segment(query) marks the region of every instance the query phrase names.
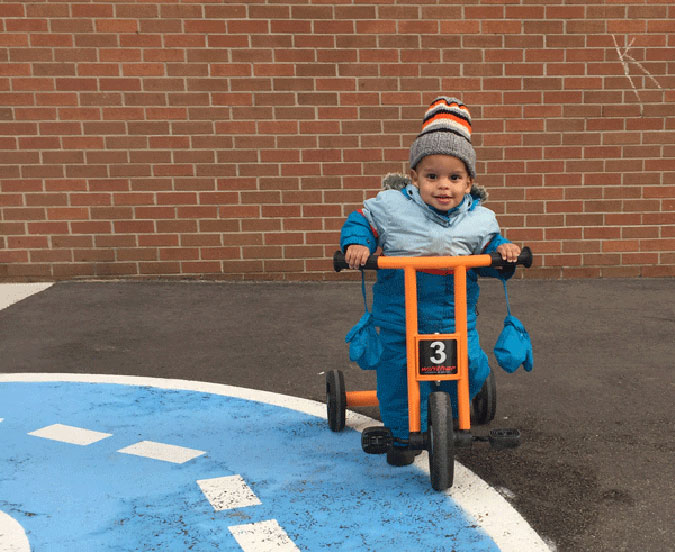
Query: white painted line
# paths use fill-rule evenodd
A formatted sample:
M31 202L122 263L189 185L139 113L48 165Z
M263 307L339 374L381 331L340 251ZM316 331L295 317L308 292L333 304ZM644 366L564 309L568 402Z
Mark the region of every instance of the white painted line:
M193 459L206 453L205 452L185 447L155 442L149 441L143 441L138 443L130 445L117 451L121 453L139 456L157 460L181 464Z
M95 443L112 435L113 434L98 432L78 427L59 424L54 424L29 433L29 435L66 443L85 446Z
M197 483L215 511L219 511L258 505L263 504L253 492L240 475L198 480Z
M447 492L469 517L473 517L502 552L550 552L550 548L545 542L513 507L494 489L472 472L456 461L453 487ZM320 402L263 391L234 387L223 384L195 381L116 375L57 373L0 373L0 382L67 382L100 383L141 386L164 389L192 391L262 402L326 419L326 406ZM372 419L347 410L346 422L348 427L362 432L363 428L379 423ZM428 474L428 456L424 453L417 457L415 464L419 469Z
M15 519L1 511L0 512L0 552L30 552L30 547L28 539L23 528Z
M550 552L550 548L519 514L514 509L500 493L455 460L453 487L445 492L468 514L478 521L479 526L497 543L501 552L520 552L527 551ZM424 453L416 458L415 464L427 473L429 472L428 461L428 452ZM420 466L421 461L425 463Z
M34 294L44 290L52 286L54 284L52 283L39 282L41 283L6 283L0 284L0 309L3 309L12 305Z
M299 550L276 520L274 519L251 524L232 526L228 528L244 552L299 552Z

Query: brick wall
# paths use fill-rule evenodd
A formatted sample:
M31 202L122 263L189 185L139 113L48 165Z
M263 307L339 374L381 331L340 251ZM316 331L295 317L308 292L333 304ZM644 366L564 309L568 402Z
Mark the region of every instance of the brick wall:
M424 107L439 93L460 96L471 107L480 183L490 190L489 202L509 239L530 244L539 258L528 278L675 276L675 5L669 0L619 1L615 0L407 1L382 0L231 2L74 2L0 2L0 280L124 277L193 277L246 279L333 279L327 258L335 248L344 216L377 191L384 173L406 170L407 148L419 130Z

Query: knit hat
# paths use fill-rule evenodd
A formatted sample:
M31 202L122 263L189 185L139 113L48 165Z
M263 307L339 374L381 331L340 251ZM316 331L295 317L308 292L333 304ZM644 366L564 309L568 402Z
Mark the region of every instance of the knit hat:
M476 174L475 168L476 158L475 151L471 144L471 118L469 110L459 99L442 96L437 98L431 103L430 108L426 111L421 132L412 144L409 156L410 166L413 170L423 157L437 154L450 155L458 158L464 162L470 177L475 178Z

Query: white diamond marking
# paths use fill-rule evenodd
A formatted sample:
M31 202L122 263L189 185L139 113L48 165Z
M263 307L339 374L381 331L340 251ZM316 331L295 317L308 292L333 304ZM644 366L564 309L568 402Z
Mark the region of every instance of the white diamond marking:
M112 434L93 431L83 428L60 424L54 424L42 428L28 434L30 435L66 443L84 446L92 444L111 436Z
M185 447L149 441L143 441L128 446L121 449L118 452L152 459L181 464L193 459L206 453L205 452Z
M276 520L274 519L256 523L227 527L244 552L298 552L300 551Z
M240 475L235 475L217 478L198 480L197 483L215 511L219 511L258 505L263 504L253 492Z

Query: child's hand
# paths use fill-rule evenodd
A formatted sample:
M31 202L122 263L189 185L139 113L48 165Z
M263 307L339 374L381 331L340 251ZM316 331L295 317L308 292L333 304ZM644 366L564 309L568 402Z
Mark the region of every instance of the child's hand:
M506 243L498 246L496 250L501 255L503 259L509 262L516 262L518 257L521 252L521 248L517 245L512 243Z
M367 260L370 255L370 251L368 247L361 245L353 244L348 247L345 253L345 260L349 265L351 269L358 269L365 264Z

